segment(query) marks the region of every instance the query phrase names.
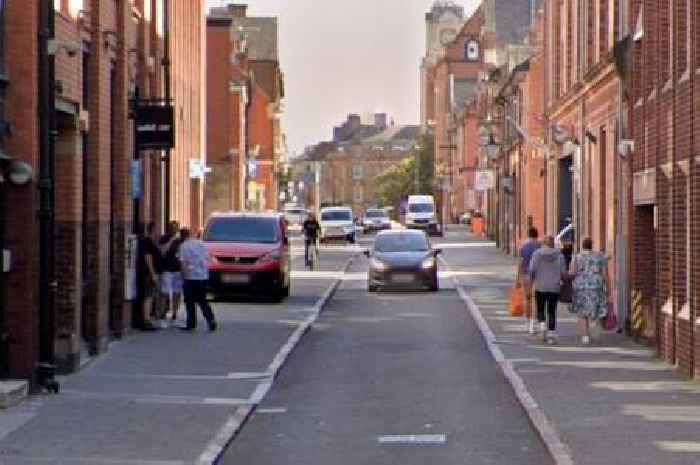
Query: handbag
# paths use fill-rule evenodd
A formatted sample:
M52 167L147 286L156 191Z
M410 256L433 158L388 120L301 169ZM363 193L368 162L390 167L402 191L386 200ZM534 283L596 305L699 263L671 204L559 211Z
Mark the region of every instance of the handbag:
M511 289L510 296L510 310L511 316L517 317L518 316L522 316L524 313L525 301L524 290L522 286L516 286Z
M617 316L613 307L613 303L608 303L607 312L605 316L601 321L602 328L606 331L613 331L617 329L618 325Z
M572 303L573 297L573 280L567 278L563 280L560 289L559 302L564 303Z

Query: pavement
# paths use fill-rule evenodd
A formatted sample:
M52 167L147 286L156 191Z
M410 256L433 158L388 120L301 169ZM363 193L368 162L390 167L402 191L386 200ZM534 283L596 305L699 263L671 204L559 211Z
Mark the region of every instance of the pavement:
M500 252L491 244L454 231L447 236L444 257L453 272L453 276L463 288L492 333L489 342L503 354L505 364L513 369L533 403L536 427L551 426L565 450L555 450L557 463L573 463L582 465L636 464L696 465L700 463L700 383L683 379L668 365L656 358L654 352L623 335L604 332L592 346L583 346L577 333L575 319L565 311L559 310L558 333L560 342L555 346L544 345L538 338L526 334L524 318L512 318L508 311L508 292L513 283L516 261Z
M203 323L193 335L173 328L153 333L134 333L123 340L112 344L107 352L77 374L60 378L61 394L32 396L21 405L0 412L0 465L58 464L168 465L213 463L245 418L242 413L249 412L263 397L287 357L334 288L344 268L357 251L349 249L324 249L319 272L303 271L303 253L298 240L294 240L292 296L282 304L261 303L253 299L236 303L214 303L219 325L217 333L208 333Z

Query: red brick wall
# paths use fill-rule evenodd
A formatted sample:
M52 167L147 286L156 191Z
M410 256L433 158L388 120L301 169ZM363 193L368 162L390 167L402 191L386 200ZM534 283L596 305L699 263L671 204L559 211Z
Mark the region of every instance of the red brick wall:
M13 253L13 270L4 277L6 322L9 335L10 369L12 377L31 378L38 358L38 293L39 249L35 245L39 243L37 210L38 206L38 190L34 184L26 187L6 187L6 199L7 211L0 213L5 215L5 246ZM5 34L8 74L11 80L6 99L5 116L12 126L14 131L5 139L5 150L13 157L30 165L38 174L39 154L39 128L36 112L38 101L38 80L36 39L38 35L38 0L28 0L24 2L9 2L6 6Z

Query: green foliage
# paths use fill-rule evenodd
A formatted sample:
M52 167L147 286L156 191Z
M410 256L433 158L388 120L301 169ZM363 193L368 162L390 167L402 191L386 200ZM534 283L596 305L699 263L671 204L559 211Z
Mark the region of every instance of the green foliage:
M422 136L418 151L410 157L405 159L386 173L377 178L378 192L380 204L386 206L392 206L398 210L402 198L415 194L432 195L434 188L434 138L430 136Z

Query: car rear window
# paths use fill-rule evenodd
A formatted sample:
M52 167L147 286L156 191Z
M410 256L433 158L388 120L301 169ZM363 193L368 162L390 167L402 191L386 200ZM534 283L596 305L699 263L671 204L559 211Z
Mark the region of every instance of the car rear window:
M375 251L383 253L400 252L410 252L427 251L429 248L429 244L425 236L421 234L390 234L377 237L375 243Z
M321 217L321 221L352 221L352 215L350 211L337 210L333 211L328 211L322 212Z
M204 236L204 240L208 242L237 242L260 243L274 243L279 242L279 231L277 225L277 221L273 218L239 217L234 218L215 218L210 221Z

